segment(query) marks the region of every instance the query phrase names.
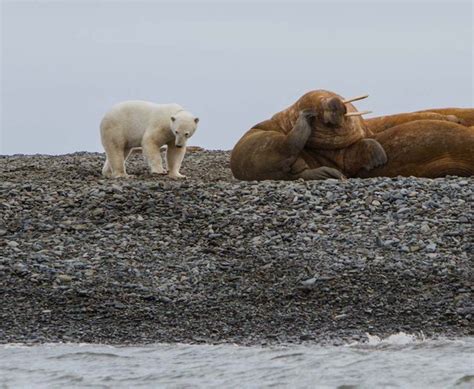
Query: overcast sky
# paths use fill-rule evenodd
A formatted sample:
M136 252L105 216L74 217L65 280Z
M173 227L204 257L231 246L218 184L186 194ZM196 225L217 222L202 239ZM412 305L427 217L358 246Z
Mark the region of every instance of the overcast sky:
M394 2L274 2L268 1L236 2L86 1L2 1L1 76L1 154L36 153L59 154L77 151L102 151L99 136L99 123L104 113L114 104L123 100L140 99L162 103L177 102L201 118L198 130L189 143L212 149L230 149L247 129L289 105L305 92L314 89L328 89L347 96L369 93L370 98L357 104L359 109L372 109L375 115L446 106L473 107L473 6L470 0L462 2Z

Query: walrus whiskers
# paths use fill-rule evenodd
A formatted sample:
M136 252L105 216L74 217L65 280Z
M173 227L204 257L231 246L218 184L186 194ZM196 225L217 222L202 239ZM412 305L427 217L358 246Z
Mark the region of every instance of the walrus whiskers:
M346 117L357 116L361 116L367 114L372 113L372 111L362 111L358 112L350 112L345 114L344 116Z
M344 105L345 104L360 100L367 98L369 96L367 93L366 95L362 95L354 97L349 99L343 100Z

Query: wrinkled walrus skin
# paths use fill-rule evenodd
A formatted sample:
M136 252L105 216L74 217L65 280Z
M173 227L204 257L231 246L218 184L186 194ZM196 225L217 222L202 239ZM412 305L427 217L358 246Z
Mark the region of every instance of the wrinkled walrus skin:
M358 112L351 103L344 104L342 97L332 92L321 90L306 93L295 104L276 114L270 119L256 125L241 138L234 148L231 155L231 169L235 177L242 180L264 180L268 179L279 180L342 178L342 171L350 175L364 169L369 170L386 163L387 157L381 145L373 139L366 139L370 134L360 116L345 117L346 112ZM319 150L314 154L313 149Z
M274 115L271 119L258 124L246 133L235 146L231 156L231 169L236 178L246 180L278 179L282 180L340 178L343 174L349 177L405 176L428 177L441 177L447 175L469 176L474 174L474 127L469 127L472 123L474 110L457 108L439 109L376 118L365 121L360 117L345 117L345 112L356 112L352 104L343 104L340 96L328 91L313 91L306 94L290 107Z
M375 134L373 136L384 148L387 154L388 163L369 171L360 170L355 176L363 178L385 176L385 177L408 176L434 178L448 175L463 176L474 176L474 127L468 127L452 122L440 120L417 120L398 125Z
M465 125L463 120L457 116L449 114L445 115L437 112L427 111L425 112L421 112L403 113L383 116L365 119L365 123L370 132L375 133L381 132L393 127L406 123L419 120L438 120L457 123Z

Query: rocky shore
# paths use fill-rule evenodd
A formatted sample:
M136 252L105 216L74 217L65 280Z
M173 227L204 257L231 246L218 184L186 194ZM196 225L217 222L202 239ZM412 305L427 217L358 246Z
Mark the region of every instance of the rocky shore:
M229 152L194 150L187 154L181 172L189 177L182 182L149 175L140 155L133 155L128 171L138 177L127 180L103 180L100 174L105 155L97 153L80 153L58 156L0 156L0 342L45 342L142 343L160 342L266 344L286 342L323 342L338 343L362 339L366 333L383 336L402 331L430 336L464 336L473 334L472 266L473 262L474 178L415 179L410 178L309 182L240 182L233 179L229 167Z

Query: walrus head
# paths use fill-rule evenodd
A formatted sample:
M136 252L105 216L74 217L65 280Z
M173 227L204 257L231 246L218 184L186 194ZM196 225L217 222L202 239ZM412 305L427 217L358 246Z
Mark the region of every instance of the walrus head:
M312 126L313 131L308 142L312 148L327 149L338 149L346 147L367 136L366 129L362 115L369 113L366 111L358 112L351 102L367 98L368 95L357 96L353 98L347 99L328 91L321 90L311 92L302 97L300 106L307 107L311 107L317 111L318 115L314 126Z
M347 109L344 103L340 98L336 97L331 97L327 98L321 98L322 115L321 119L325 125L335 127L339 127L343 124L345 116Z
M322 116L321 118L325 125L332 127L340 127L343 125L345 118L355 116L361 116L365 114L370 113L370 111L365 111L347 112L347 104L359 100L364 99L368 97L368 95L362 95L349 99L343 100L337 96L327 97L321 99Z

